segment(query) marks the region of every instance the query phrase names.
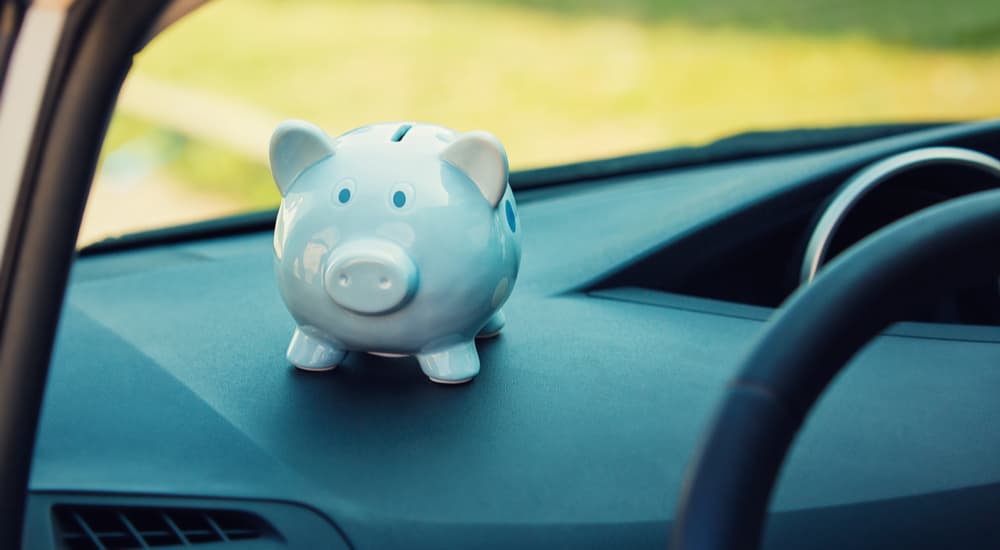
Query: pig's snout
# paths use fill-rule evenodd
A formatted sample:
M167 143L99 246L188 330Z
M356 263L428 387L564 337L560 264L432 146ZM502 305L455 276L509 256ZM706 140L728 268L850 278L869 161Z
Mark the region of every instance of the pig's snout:
M418 282L418 270L406 252L396 244L381 240L361 240L347 243L334 249L328 260L325 276L325 290L335 302L346 309L363 314L374 314L387 313L403 307L415 293Z

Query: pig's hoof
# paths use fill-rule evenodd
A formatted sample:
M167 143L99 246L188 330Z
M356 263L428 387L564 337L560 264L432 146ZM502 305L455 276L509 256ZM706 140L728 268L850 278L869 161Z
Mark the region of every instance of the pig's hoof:
M322 372L334 370L337 368L337 364L326 366L311 367L307 366L299 365L292 363L295 368L302 371L311 372Z
M476 337L480 339L491 338L497 336L501 331L505 325L506 321L505 316L502 310L499 310L491 316L484 327L479 332Z
M287 360L298 369L311 372L332 370L336 368L346 355L344 351L334 347L329 344L307 334L297 327L286 354Z
M432 381L443 384L459 384L469 381L479 373L479 358L474 343L470 342L459 344L433 353L423 354L418 354L417 358L423 372Z
M447 380L437 379L432 377L428 377L431 381L439 384L452 385L457 385L466 383L472 380L472 377L460 380Z

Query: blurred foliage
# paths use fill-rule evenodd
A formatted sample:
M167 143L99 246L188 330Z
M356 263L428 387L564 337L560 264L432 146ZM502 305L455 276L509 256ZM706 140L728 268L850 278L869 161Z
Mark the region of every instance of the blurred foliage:
M463 130L482 128L496 133L506 145L513 169L557 164L706 141L744 130L904 121L976 119L1000 115L1000 1L858 0L713 0L483 0L359 1L215 0L168 29L137 56L134 71L144 77L244 102L276 116L312 120L334 135L366 123L388 120L428 120ZM197 137L183 136L183 146L163 169L192 189L225 194L251 207L274 204L277 198L264 166ZM168 131L126 113L117 114L105 148L110 150L141 133Z
M937 48L979 48L1000 46L1000 2L992 0L760 0L447 0L424 0L433 3L504 5L525 7L563 14L621 16L641 21L678 20L703 26L737 27L768 32L789 32L812 35L859 35L880 41L909 46Z
M262 209L272 207L280 200L267 167L232 151L221 145L184 135L120 111L113 116L105 142L103 151L106 159L107 155L139 140L152 145L160 152L160 164L148 167L152 170L162 170L170 179L197 193L216 194L235 199L246 209Z

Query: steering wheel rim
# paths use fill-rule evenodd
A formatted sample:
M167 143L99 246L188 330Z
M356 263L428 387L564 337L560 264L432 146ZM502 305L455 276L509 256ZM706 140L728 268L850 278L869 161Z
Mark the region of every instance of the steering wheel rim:
M672 531L672 549L725 549L758 547L773 487L787 453L805 417L834 377L873 336L905 315L911 306L944 296L1000 271L1000 190L972 194L927 208L873 233L831 261L811 284L800 288L775 315L731 383L698 451L690 463Z
M994 177L1000 186L1000 162L994 157L971 149L956 147L925 147L896 154L869 165L852 176L837 192L832 202L827 206L814 226L806 247L800 269L800 284L805 285L811 282L826 261L834 236L841 225L854 208L871 192L900 175L930 166L951 165L973 169Z

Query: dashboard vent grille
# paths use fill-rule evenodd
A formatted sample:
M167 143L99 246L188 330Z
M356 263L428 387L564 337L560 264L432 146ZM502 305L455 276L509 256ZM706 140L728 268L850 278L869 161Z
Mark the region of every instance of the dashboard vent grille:
M177 546L190 546L205 543L230 542L261 538L270 532L270 527L257 515L240 511L182 508L100 506L78 506L60 505L53 508L57 529L57 534L62 543L62 547L71 550L83 550L126 549Z

